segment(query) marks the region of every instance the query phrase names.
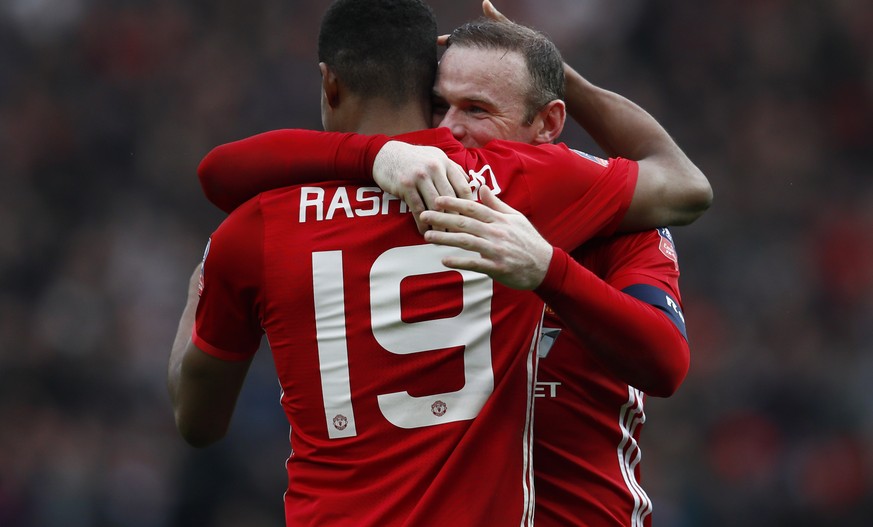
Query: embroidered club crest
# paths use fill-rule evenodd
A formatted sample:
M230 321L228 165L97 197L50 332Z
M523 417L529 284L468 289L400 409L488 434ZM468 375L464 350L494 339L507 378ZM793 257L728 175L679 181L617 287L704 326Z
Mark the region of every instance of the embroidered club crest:
M336 429L341 431L347 428L348 423L348 419L341 414L337 414L333 419L333 424Z
M446 413L447 409L447 405L443 401L437 400L431 405L431 409L433 414L438 417L442 417Z

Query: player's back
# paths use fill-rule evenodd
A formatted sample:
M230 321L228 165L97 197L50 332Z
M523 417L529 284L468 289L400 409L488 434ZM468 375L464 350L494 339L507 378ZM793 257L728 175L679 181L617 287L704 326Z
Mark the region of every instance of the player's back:
M317 185L289 187L262 193L234 211L212 237L212 248L221 254L204 262L207 283L198 312L198 341L223 358L227 349L254 350L263 328L270 342L283 390L282 403L292 427L286 512L288 525L420 526L437 525L474 526L528 525L532 524L531 419L535 355L543 304L534 294L503 288L481 274L449 270L440 264L441 256L459 250L426 245L400 201L376 188L329 182ZM601 166L563 147L544 148L496 143L490 151L467 151L443 128L403 136L412 143L437 145L470 172L474 187L487 184L510 205L530 215L531 221L551 242L568 249L615 224L630 202L636 166L623 160ZM228 304L230 313L220 317L210 312ZM229 284L222 285L215 275L223 275Z
M263 327L269 340L283 391L282 403L291 424L292 455L288 462L289 486L286 496L287 525L520 525L531 512L530 423L534 346L543 305L534 295L501 287L482 274L449 270L440 263L441 256L457 250L425 244L403 204L379 189L328 183L317 186L288 188L265 193L243 207L242 214L259 214L263 223Z

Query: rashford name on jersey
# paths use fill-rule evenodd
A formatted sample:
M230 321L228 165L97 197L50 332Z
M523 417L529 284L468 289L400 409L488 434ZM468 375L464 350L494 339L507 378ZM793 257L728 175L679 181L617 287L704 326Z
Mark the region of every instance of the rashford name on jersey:
M334 189L318 187L300 187L299 223L310 221L321 221L334 219L338 214L347 218L364 217L389 214L392 209L392 204L396 202L399 213L408 213L409 209L406 203L399 198L376 187L353 187L339 186ZM501 188L490 165L486 164L479 170L468 169L471 189L476 197L481 186L489 186L495 195L501 194ZM355 195L353 199L349 192L350 187ZM327 209L324 203L328 202Z
M299 222L332 220L337 217L355 218L389 214L391 211L403 213L409 213L409 207L399 198L376 187L352 187L341 186L334 188L310 187L301 187L300 192Z

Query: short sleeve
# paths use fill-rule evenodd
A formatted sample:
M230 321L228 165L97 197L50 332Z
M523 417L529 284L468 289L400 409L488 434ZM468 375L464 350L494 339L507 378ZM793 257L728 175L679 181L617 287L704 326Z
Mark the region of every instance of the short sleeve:
M202 289L197 308L192 340L201 350L222 360L241 360L249 358L257 351L262 336L261 319L263 268L263 224L257 197L234 211L213 234L208 244L202 267Z
M679 273L678 257L671 233L665 228L617 235L599 243L595 253L598 259L596 265L602 272L605 280L618 289L639 284L645 284L659 287L679 300Z
M532 202L530 219L551 243L566 250L571 250L588 239L611 235L624 217L630 205L637 180L637 164L633 161L621 158L602 160L568 148L564 145L543 145L532 151L527 149L522 159L524 171L531 175L530 183Z

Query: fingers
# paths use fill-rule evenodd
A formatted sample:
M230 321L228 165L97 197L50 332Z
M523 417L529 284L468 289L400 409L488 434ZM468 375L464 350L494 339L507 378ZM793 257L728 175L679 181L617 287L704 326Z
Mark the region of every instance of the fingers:
M436 200L439 196L444 195L454 196L453 190L448 182L443 178L436 177L432 174L421 174L415 181L415 187L410 189L401 196L407 203L413 212L418 213L424 210L431 210L436 208Z
M404 198L415 221L417 227L420 234L424 234L430 227L420 219L421 213L425 211L427 207L424 201L415 193L411 193Z
M471 200L467 200L453 197L441 196L436 199L436 205L435 210L451 213L476 220L485 223L489 223L494 222L498 215L494 210L483 204ZM443 217L433 216L434 221L442 221ZM430 223L432 215L428 215L428 222Z
M443 35L439 35L437 38L437 45L440 46L446 46L449 37L448 33Z
M423 222L420 217L420 214L415 214L413 215L419 234L425 235L429 231L430 227L427 223Z
M445 231L452 233L464 232L476 236L483 236L488 234L488 223L461 214L451 210L443 212L430 210L424 211L421 215L421 220L430 226L432 230Z
M496 9L492 3L488 0L484 0L482 4L483 12L486 17L496 21L503 22L510 22L510 20Z
M439 171L433 174L428 178L421 181L421 187L419 191L425 198L427 208L433 210L438 208L435 203L438 196L457 197L463 199L471 199L472 194L466 179L466 175L454 162L447 160L446 164L439 167Z
M496 271L496 266L488 260L480 258L467 258L455 256L449 256L444 258L440 261L444 266L453 269L474 271L489 275L489 276Z
M416 180L416 187L414 192L405 193L403 197L407 202L413 212L417 214L424 210L439 210L436 200L439 196L454 197L467 200L473 200L473 193L470 187L467 175L459 165L446 158L445 163L432 167L432 171L426 174L422 174Z
M480 201L482 204L496 211L504 213L515 214L520 214L517 210L508 205L499 198L497 196L490 187L482 186L479 191Z
M470 256L459 256L453 257L456 266L458 261L463 260L469 262L478 261L482 258L475 258L472 253L476 253L483 258L491 258L494 253L494 243L485 238L466 232L446 232L435 230L429 230L424 235L425 240L430 243L462 249L472 252Z
M450 161L450 164L447 171L448 180L454 191L454 195L461 199L470 200L474 199L472 190L469 183L469 177L462 167L456 163Z

